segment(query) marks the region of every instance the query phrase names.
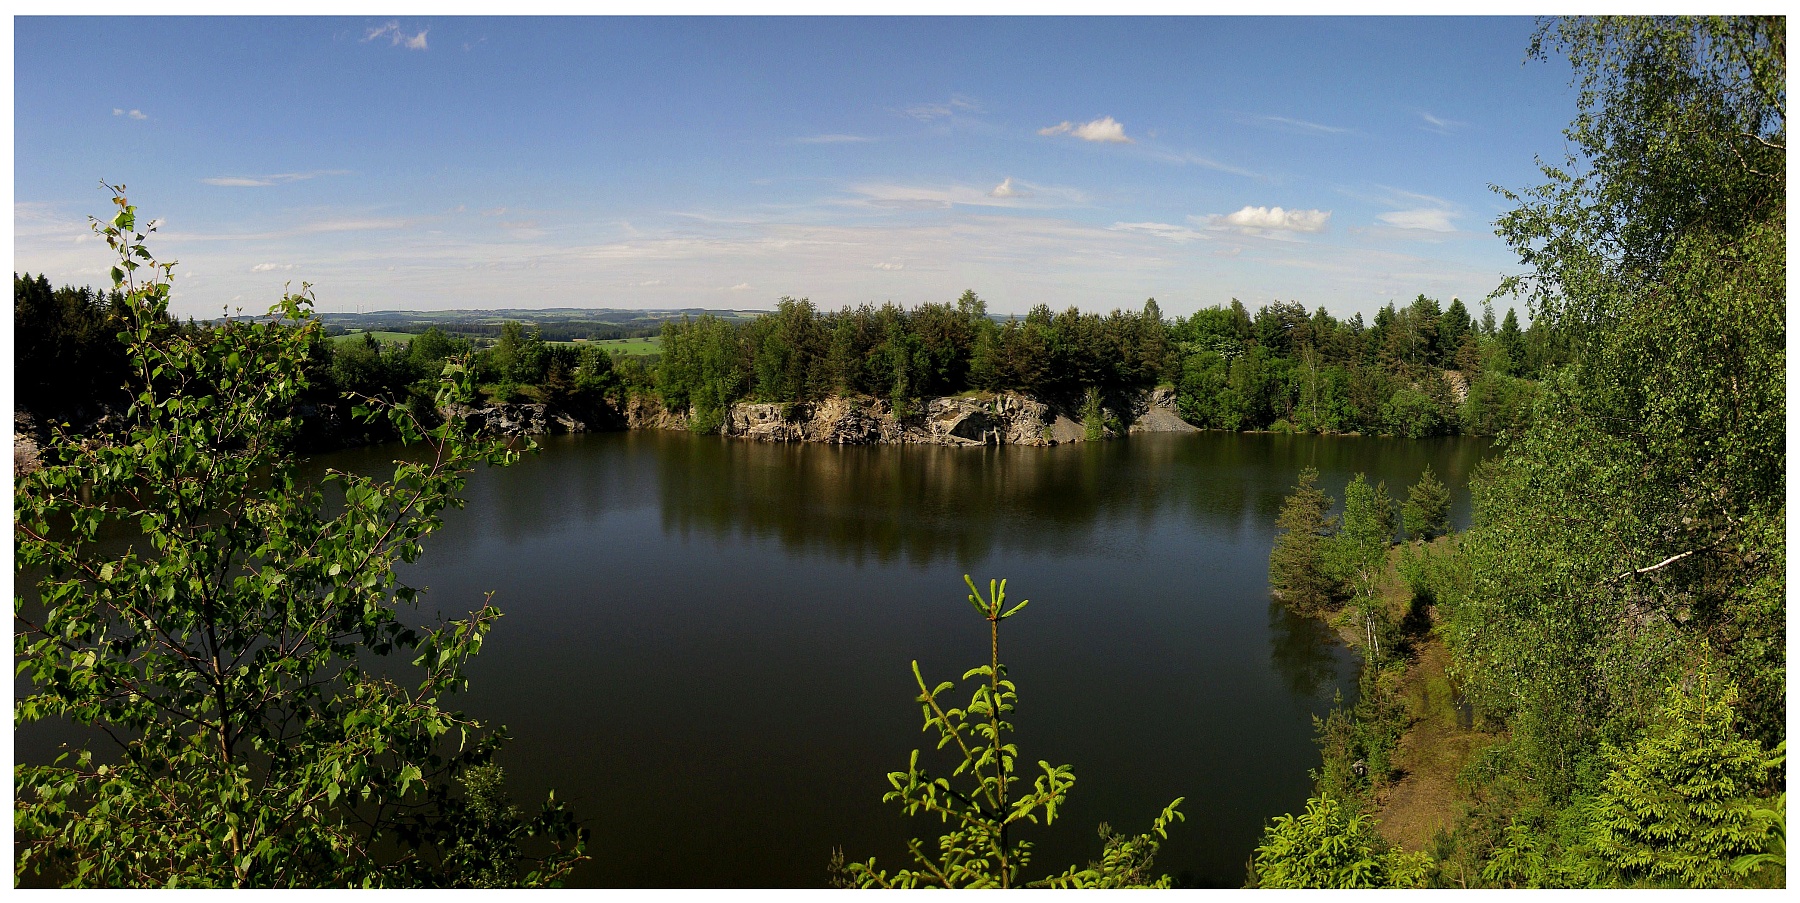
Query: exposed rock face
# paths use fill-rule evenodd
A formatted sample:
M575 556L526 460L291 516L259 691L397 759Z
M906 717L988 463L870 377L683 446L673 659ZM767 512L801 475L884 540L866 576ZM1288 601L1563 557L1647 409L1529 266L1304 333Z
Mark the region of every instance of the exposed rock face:
M687 430L687 417L665 410L657 401L641 396L631 398L624 411L624 420L626 429L658 429Z
M1459 405L1466 402L1469 394L1469 379L1464 373L1454 370L1442 370L1444 380L1448 385L1453 399Z
M774 441L809 441L839 444L904 443L962 446L1001 445L1049 445L1072 440L1053 436L1056 418L1046 404L1013 393L935 398L926 402L922 410L897 419L888 401L832 396L818 402L794 404L740 403L733 406L722 429L725 435ZM1074 439L1081 438L1077 425Z
M1133 421L1127 429L1127 433L1162 432L1195 432L1199 429L1182 419L1179 414L1175 391L1170 388L1157 388L1139 399L1135 406Z
M39 427L31 414L21 410L15 410L15 418L13 439L15 479L35 471L41 467L41 448Z
M1084 425L1048 404L1016 392L932 398L919 410L897 417L888 400L833 395L815 402L785 404L744 402L731 405L720 428L722 435L780 442L818 442L836 444L930 444L952 446L1024 445L1046 446L1085 441ZM440 416L467 417L481 432L508 437L544 433L582 432L594 429L653 429L686 430L691 426L688 412L669 411L652 397L634 397L619 411L603 405L595 410L568 411L538 403L495 404L482 407L454 405L439 411ZM1173 390L1159 389L1138 399L1129 432L1185 432L1197 429L1179 419ZM302 413L329 432L341 419L336 411L320 408Z
M477 432L508 437L547 433L584 432L587 428L586 423L562 411L550 411L547 405L540 403L502 403L476 408L460 404L450 405L440 410L440 416L466 418Z

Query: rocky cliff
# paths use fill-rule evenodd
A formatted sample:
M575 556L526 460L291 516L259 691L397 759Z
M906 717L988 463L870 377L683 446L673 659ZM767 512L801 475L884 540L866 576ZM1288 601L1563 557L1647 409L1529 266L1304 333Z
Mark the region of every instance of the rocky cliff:
M814 402L783 404L742 402L731 406L721 427L723 435L768 441L849 444L929 444L949 446L1025 445L1042 447L1085 440L1084 424L1049 404L1017 393L970 394L929 399L918 409L896 414L888 400L833 396ZM621 429L689 429L687 413L667 411L653 398L639 396L618 410L602 406L571 411L539 403L506 403L478 406L453 405L438 412L440 416L463 416L489 435L514 436ZM297 408L302 421L300 445L310 452L378 442L391 436L352 422L338 404L307 405ZM1189 432L1197 429L1179 418L1173 390L1159 389L1139 396L1123 414L1129 425L1125 432ZM16 413L14 435L15 475L37 468L43 430L22 412Z

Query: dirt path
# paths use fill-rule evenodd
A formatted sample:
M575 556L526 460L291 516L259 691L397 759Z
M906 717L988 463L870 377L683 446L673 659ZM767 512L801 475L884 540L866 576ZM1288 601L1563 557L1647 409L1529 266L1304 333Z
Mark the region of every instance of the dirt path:
M1463 814L1464 804L1456 778L1475 752L1498 738L1469 728L1465 719L1460 718L1452 686L1445 671L1449 656L1441 640L1433 637L1422 641L1399 689L1413 721L1399 742L1393 763L1405 776L1377 795L1378 832L1388 841L1409 850L1430 850L1436 833L1450 830Z

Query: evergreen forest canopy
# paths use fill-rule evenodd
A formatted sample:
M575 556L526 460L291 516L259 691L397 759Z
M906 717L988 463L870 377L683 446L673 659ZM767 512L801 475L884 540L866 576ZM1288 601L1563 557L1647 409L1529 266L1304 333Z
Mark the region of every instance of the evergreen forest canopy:
M1404 307L1389 303L1366 325L1360 313L1346 320L1290 302L1275 302L1252 313L1238 301L1167 321L1153 299L1139 312L1088 313L1037 306L1024 317L999 320L972 290L951 304L861 306L821 313L808 301L783 298L774 312L744 319L705 315L662 322L660 353L644 358L614 357L601 345L553 344L542 329L504 320L491 336L430 326L411 340L314 338L308 356L308 400L316 404L358 395L427 401L444 360L473 351L473 370L487 400L621 406L643 398L690 417L693 429L713 432L735 401L802 403L835 394L885 399L900 413L917 410L924 399L970 391L1025 393L1071 410L1090 402L1115 413L1130 410L1133 396L1159 385L1174 388L1182 417L1205 429L1377 433L1413 437L1454 434L1497 435L1523 425L1539 379L1566 357L1557 331L1537 322L1523 329L1512 309L1497 324L1490 307L1479 320L1456 298L1447 307L1422 295ZM52 289L46 276L15 276L15 328L19 339L20 405L43 419L68 418L85 406L122 403L124 348L106 325L117 298L89 289Z

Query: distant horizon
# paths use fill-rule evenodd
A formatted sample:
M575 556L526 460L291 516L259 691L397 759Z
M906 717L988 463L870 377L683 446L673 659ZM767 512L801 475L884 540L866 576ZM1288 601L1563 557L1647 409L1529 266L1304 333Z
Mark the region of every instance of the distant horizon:
M810 297L818 307L949 302L972 287L994 311L1139 309L1152 296L1171 318L1238 298L1251 308L1289 299L1344 319L1422 295L1478 305L1519 263L1491 230L1510 203L1487 187L1539 184L1533 153L1558 146L1575 109L1565 61L1524 62L1533 22L1526 18L504 18L406 17L16 18L14 272L44 273L57 283L103 285L111 258L85 224L111 207L99 179L122 183L143 217L163 223L150 249L176 266L172 309L183 317L265 309L288 287L311 282L321 312L566 308L630 310L770 310L781 296ZM156 46L156 75L133 82L70 58L132 58Z

